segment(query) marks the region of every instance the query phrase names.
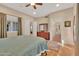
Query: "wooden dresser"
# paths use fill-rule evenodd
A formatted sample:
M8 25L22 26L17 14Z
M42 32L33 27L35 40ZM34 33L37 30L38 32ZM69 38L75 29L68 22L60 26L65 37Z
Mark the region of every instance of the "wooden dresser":
M37 36L41 37L47 40L50 40L50 33L48 32L37 32Z

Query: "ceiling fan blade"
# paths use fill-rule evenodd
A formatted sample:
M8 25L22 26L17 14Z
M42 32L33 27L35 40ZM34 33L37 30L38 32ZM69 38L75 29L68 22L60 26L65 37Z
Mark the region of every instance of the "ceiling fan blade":
M34 3L37 5L43 5L43 3Z
M35 5L32 6L34 7L32 8L37 9Z
M30 6L30 4L28 4L24 7L26 7Z

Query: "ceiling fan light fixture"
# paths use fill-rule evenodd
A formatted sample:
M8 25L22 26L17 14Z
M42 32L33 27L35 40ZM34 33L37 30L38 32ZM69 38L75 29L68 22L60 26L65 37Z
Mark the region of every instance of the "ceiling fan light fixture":
M30 3L25 6L26 7L32 6L34 8L32 9L37 9L38 6L36 5L40 5L40 6L44 4L41 3Z
M35 5L35 3L31 3L31 5Z
M36 14L36 12L33 12L33 14Z
M60 5L61 4L56 4L56 7L59 7Z

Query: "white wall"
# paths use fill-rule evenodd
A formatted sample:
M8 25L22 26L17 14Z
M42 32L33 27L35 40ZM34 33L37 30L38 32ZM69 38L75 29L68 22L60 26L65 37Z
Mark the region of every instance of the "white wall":
M22 29L23 35L30 35L30 25L31 23L34 19L31 17L26 17L28 16L24 17L23 18L22 23L22 27L23 31Z
M18 17L10 15L6 15L7 19L7 21L11 21L18 22Z
M74 33L75 37L74 35L75 48L75 55L78 56L79 56L79 4L75 3L77 4L74 4L74 11L73 9L74 13L74 17L75 16L74 20L75 20Z
M33 28L33 36L37 36L37 22L35 21L32 22Z
M14 32L7 32L7 37L16 37L17 35L17 31L12 31Z
M36 20L35 20L38 24L47 23L48 23L48 18L43 18L45 17L41 18L36 18Z
M51 40L52 38L55 34L55 24L58 23L60 24L61 34L61 39L64 40L65 44L74 44L73 39L73 8L69 8L71 9L68 9L60 11L53 13L50 15L49 16L49 29L51 36L50 35ZM64 27L64 22L67 21L71 21L71 27Z

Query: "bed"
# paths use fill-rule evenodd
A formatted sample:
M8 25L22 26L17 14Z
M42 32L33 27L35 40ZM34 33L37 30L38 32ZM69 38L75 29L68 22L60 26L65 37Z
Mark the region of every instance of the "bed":
M8 38L0 39L0 56L34 56L38 55L43 51L48 49L47 45L47 41L46 43L45 39L39 37L29 36L20 36L18 37L12 37Z

